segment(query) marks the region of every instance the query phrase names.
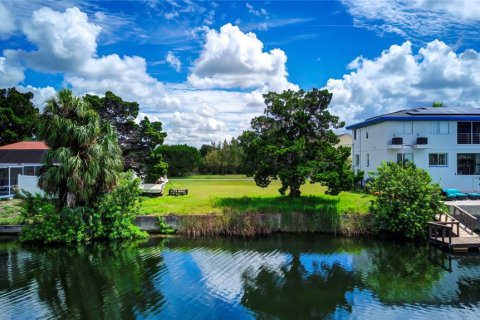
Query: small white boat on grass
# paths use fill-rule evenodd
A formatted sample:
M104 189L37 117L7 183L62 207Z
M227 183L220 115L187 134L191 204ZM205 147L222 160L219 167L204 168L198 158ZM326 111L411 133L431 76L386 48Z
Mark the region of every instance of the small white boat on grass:
M140 184L140 188L144 194L156 195L159 196L163 195L165 186L169 181L167 177L160 177L162 178L158 179L156 183L146 183Z

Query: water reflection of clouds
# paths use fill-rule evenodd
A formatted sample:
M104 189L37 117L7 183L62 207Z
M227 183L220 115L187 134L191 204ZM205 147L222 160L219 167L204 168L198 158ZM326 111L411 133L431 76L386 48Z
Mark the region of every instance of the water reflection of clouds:
M229 320L254 318L250 311L241 305L241 300L244 291L243 284L243 275L256 276L260 270L264 269L281 274L280 270L283 266L287 265L291 258L288 254L277 252L262 253L255 251L241 251L233 252L196 248L195 250L187 252L165 250L163 256L168 272L162 276L162 280L158 284L158 289L168 293L166 306L160 315L161 318L182 318L185 308L189 310L188 314L196 315L200 318L205 317L205 310L209 310L208 319L223 319L227 313Z
M320 276L324 278L328 277L328 273L326 268L331 269L334 265L338 265L347 272L353 272L354 268L354 258L351 253L339 253L325 254L305 253L300 255L300 260L301 264L306 272L305 277L314 274Z
M206 292L208 296L201 297L206 301L213 297L231 303L240 303L244 290L244 275L251 279L256 278L261 269L277 275L281 280L284 276L283 271L289 270L292 258L291 254L279 251L263 252L248 250L233 252L217 250L198 249L179 255L173 252L168 255L164 255L165 262L169 270L175 270L175 278L180 278L183 284L188 283L189 291ZM347 272L352 272L354 268L354 257L348 253L335 253L326 255L311 253L300 254L300 262L306 272L305 277L313 274L327 277L326 269L331 269L334 265L338 265Z
M201 271L203 276L202 279L205 285L211 293L224 300L239 302L243 294L243 275L247 274L250 279L255 278L262 269L277 274L282 277L281 267L288 267L292 255L279 251L265 252L251 251L238 251L234 253L223 251L202 251L192 251L192 257Z

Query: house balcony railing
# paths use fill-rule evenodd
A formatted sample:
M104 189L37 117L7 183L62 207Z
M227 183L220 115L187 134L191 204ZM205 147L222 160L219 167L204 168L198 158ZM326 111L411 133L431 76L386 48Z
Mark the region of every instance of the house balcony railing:
M480 133L457 133L457 144L480 144Z

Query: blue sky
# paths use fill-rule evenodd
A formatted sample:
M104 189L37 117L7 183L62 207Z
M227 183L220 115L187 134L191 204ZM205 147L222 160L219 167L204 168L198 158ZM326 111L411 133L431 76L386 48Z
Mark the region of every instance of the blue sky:
M69 87L78 94L92 93L101 94L109 89L125 99L140 102L142 115L162 121L169 135L168 142L198 145L236 136L248 127L250 119L263 111L262 93L291 89L327 88L334 94L331 110L349 124L377 114L405 108L430 105L435 101L441 101L450 106L480 106L480 0L429 0L245 1L100 1L0 1L0 87L14 86L35 92L35 103L40 105L59 88Z

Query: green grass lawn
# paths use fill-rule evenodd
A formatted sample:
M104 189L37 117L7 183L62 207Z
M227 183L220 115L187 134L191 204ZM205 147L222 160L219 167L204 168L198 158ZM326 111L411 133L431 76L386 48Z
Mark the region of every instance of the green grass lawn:
M20 205L20 200L16 199L12 199L14 200L4 200L0 201L0 225L16 224L20 223L20 209L22 209L18 206Z
M171 179L165 189L165 194L168 194L168 188L189 188L189 195L176 197L167 195L158 198L143 197L142 208L142 214L164 215L169 214L208 214L212 213L219 214L227 211L248 212L313 212L325 210L335 210L341 213L366 213L369 205L369 198L359 193L343 192L337 196L329 196L324 194L326 188L316 184L306 184L301 188L302 196L299 200L281 196L278 192L280 181L273 181L268 188L258 188L253 180L241 175L209 176L196 175L180 179Z
M254 180L242 175L195 175L179 179L171 179L165 189L167 195L170 188L189 188L189 195L182 196L143 197L141 214L165 215L170 214L220 214L224 212L258 212L263 213L310 212L335 211L341 213L357 213L362 214L368 211L370 197L366 197L360 193L344 192L337 196L329 196L324 194L326 188L316 184L306 184L301 188L302 197L295 199L279 195L280 182L274 180L268 188L261 188L256 186ZM16 224L20 222L19 205L21 200L0 201L0 224Z
M253 178L252 177L248 177L245 175L238 174L218 175L209 175L211 174L206 175L196 174L197 175L192 175L185 177L177 178L173 178L174 180L195 179L203 179L201 180L208 179L220 180L219 179L225 180L236 179L243 180L241 179L253 180Z

